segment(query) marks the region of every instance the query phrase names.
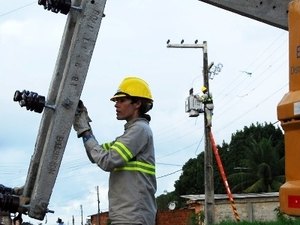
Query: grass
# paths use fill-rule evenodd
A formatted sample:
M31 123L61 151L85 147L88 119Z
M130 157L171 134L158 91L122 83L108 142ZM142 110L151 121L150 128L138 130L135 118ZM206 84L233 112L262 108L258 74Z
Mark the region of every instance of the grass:
M255 222L250 222L244 221L240 222L226 221L221 222L214 225L300 225L300 219L294 219L296 220L288 219L285 219L276 221L262 222L259 221Z

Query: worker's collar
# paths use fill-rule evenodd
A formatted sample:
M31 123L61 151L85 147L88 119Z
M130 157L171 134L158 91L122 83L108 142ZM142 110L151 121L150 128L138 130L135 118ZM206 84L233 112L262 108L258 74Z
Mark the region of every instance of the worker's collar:
M137 121L144 121L148 123L149 125L149 121L147 119L140 117L136 117L138 118L135 118L129 121L124 125L126 131L126 129L127 129L133 124Z

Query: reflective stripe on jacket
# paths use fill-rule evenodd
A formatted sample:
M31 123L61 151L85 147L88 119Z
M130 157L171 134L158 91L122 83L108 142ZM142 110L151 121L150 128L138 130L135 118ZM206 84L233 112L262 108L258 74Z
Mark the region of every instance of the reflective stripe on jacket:
M85 142L86 151L92 162L95 163L104 170L110 172L109 185L109 216L112 224L122 224L120 223L151 225L155 225L156 210L155 191L156 193L155 159L153 137L151 129L147 120L142 118L137 118L125 124L124 134L119 137L117 137L115 141L99 145L95 138L91 138Z

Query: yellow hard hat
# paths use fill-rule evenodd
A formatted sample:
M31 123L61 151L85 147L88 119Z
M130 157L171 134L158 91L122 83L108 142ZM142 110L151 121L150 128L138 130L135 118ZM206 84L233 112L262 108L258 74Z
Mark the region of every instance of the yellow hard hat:
M207 91L207 89L204 85L203 87L202 85L201 90L203 92Z
M115 95L109 100L114 101L117 99L117 98L129 96L134 97L138 97L148 99L153 101L152 95L148 84L142 79L137 77L126 77L121 83L119 86L117 91Z

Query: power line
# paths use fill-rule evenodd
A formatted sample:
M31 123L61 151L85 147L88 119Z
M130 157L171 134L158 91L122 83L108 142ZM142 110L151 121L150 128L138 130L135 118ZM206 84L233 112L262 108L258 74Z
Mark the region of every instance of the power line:
M231 125L235 122L242 118L243 117L248 114L252 111L258 107L264 102L271 98L272 97L278 92L282 90L284 88L288 86L288 84L286 84L284 85L269 95L253 107L252 107L241 113L238 117L234 118L222 127L215 132L220 132L220 130L224 129Z
M166 163L162 163L156 162L157 165L161 165L170 166L177 166L181 167L184 165L174 164Z
M257 88L263 84L267 84L262 82L264 82L268 79L273 79L273 76L270 76L270 74L274 74L275 70L276 71L287 61L285 61L280 64L274 64L277 65L273 70L274 72L272 72L269 67L262 71L263 72L256 77L261 78L258 83L257 83L251 87L251 84L247 85L250 86L247 88L249 88L246 92L241 95L238 95L234 97L239 97L234 100L231 99L231 102L224 105L227 105L223 107L220 107L222 110L218 112L221 116L222 115L233 108L234 105L238 105L237 101L238 102L240 102L242 97L243 98L246 97L250 95L250 93L254 92ZM260 76L261 75L263 76Z
M285 33L280 33L280 35L274 39L271 44L261 51L253 60L245 70L247 71L251 71L252 74L251 79L252 84L258 83L256 81L261 84L258 80L268 75L268 73L266 73L272 64L277 65L280 60L286 56L287 49L285 49L284 57L281 55L276 59L270 62L274 56L278 56L279 48L285 47L284 43L287 42L286 38ZM249 82L245 83L245 81L250 81L250 76L241 76L240 71L234 78L233 80L229 80L227 85L222 85L223 88L219 89L215 96L221 97L220 101L224 105L228 106L227 102L222 100L228 96L234 94L249 88ZM276 48L273 48L272 51L268 51L274 44ZM259 72L260 67L265 70L263 72ZM268 61L269 66L265 66ZM281 42L279 44L278 42L281 38ZM232 97L229 102L232 103ZM224 107L219 107L222 108Z
M170 156L171 156L177 153L187 149L193 146L195 146L193 145L200 143L197 141L195 142L190 145L189 145L177 150L170 153L168 153L162 156L158 157L160 159Z
M37 1L33 2L27 4L14 9L3 13L1 15L0 13L0 17L2 17L13 13L29 6L34 5L32 4L37 3L35 2Z
M158 179L172 175L178 172L182 171L182 169L176 171L160 176L155 179Z

